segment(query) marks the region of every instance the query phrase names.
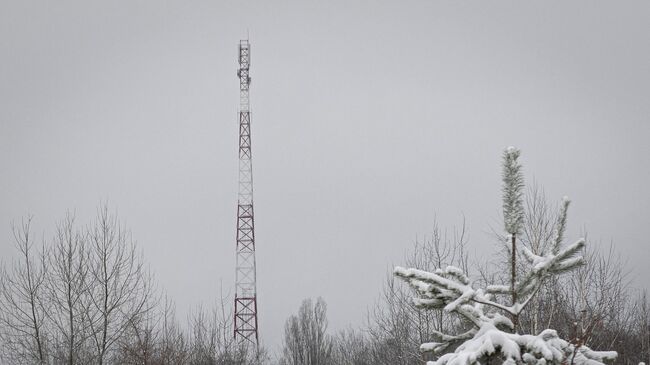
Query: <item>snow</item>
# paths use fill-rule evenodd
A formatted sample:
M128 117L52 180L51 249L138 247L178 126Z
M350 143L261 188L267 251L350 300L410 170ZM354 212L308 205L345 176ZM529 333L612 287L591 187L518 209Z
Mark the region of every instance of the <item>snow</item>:
M473 338L463 343L452 353L444 354L436 361L429 361L427 365L461 365L482 364L491 359L498 358L507 363L517 364L523 362L527 364L561 364L564 359L572 357L575 351L574 365L593 365L600 364L604 361L613 361L617 356L616 352L608 351L601 352L592 350L584 345L576 349L572 344L558 337L557 332L551 329L546 329L538 335L523 335L504 332L486 322L479 330ZM431 351L435 353L444 350L448 345L444 343L434 342L423 344L420 348L423 352Z
M523 223L524 217L523 200L522 200L524 184L523 176L521 170L521 166L517 160L520 154L519 150L513 147L509 147L504 151L503 160L503 169L502 173L503 187L503 208L505 231L511 235L516 235L521 229Z
M501 311L514 315L521 313L540 288L544 280L552 276L574 268L582 264L583 259L580 253L584 245L584 239L580 239L565 248L557 251L554 249L542 255L537 255L528 250L524 251L528 266L528 271L516 285L519 300L515 304L510 306L495 301L494 295L510 295L510 288L505 285L488 285L485 290L474 287L466 274L459 268L452 266L430 272L412 268L395 267L394 274L412 286L418 295L412 301L416 307L426 309L442 309L447 312L457 314L475 325L467 332L457 335L438 333L436 341L422 344L419 350L441 355L437 361L429 362L428 365L471 365L485 363L490 357L498 357L505 364L560 364L571 355L574 365L598 365L616 358L616 352L602 352L594 351L585 346L576 347L567 341L560 338L555 330L547 329L536 335L509 333L513 326L509 318L499 313ZM458 341L465 341L452 353L442 354Z
M486 288L486 292L492 294L506 294L510 293L511 288L509 286L505 285L488 285Z

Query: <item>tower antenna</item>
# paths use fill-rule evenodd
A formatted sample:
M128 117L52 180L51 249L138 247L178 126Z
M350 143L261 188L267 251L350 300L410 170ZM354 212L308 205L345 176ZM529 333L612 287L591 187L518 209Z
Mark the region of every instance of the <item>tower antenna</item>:
M239 41L239 68L237 73L240 83L239 138L239 176L236 243L236 286L234 302L234 339L253 344L258 347L258 332L255 247L253 196L253 183L252 166L249 89L251 81L249 74L250 60L250 43L248 39Z

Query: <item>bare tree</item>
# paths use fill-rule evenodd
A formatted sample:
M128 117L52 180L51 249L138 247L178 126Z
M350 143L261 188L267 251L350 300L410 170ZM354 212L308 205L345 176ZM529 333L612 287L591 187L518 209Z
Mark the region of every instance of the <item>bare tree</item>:
M638 348L640 355L637 361L640 362L645 362L646 364L650 364L650 303L646 291L643 291L637 300L637 310L634 322L638 324L637 336L639 344Z
M159 307L149 313L138 321L134 321L122 337L120 344L117 363L122 364L132 364L157 365L170 364L179 365L183 364L198 365L239 365L260 364L267 360L266 352L262 349L258 350L256 346L250 343L240 342L234 338L232 330L232 309L229 305L230 299L222 294L221 300L217 301L215 306L206 309L200 306L191 311L188 320L188 334L186 335L180 330L176 322L173 304L167 297L163 307Z
M85 235L75 228L73 215L68 214L64 220L58 224L56 234L52 243L52 247L48 250L47 261L48 274L45 282L47 305L46 315L52 328L52 355L56 363L73 365L74 364L90 362L88 344L90 333L89 323L87 319L88 303L88 266L85 248Z
M127 365L149 365L158 364L159 350L159 339L160 333L159 322L163 318L156 313L155 307L144 315L133 317L129 324L127 329L118 342L118 350L115 359L111 362Z
M47 341L45 321L46 321L42 298L45 290L46 270L44 259L42 253L34 252L34 244L30 233L31 217L24 219L19 227L13 226L13 234L16 247L20 255L19 261L14 261L10 268L3 268L0 283L0 320L2 324L3 358L13 364L46 364L48 360Z
M298 315L292 315L285 323L285 327L282 364L291 365L326 365L331 364L332 358L332 338L326 333L328 321L327 320L327 306L324 300L319 297L314 305L311 299L305 299L301 304Z
M585 264L574 272L564 280L560 281L560 296L562 305L563 315L556 325L581 342L595 348L617 348L618 341L632 323L634 310L634 302L630 296L629 283L624 266L619 257L615 253L612 245L606 253L593 248L585 252Z
M352 329L348 329L340 332L336 335L333 341L332 364L361 365L367 365L376 364L377 362L373 360L373 354L370 342L363 334Z
M194 365L207 364L216 364L218 321L216 317L216 312L209 313L201 305L190 314L189 325L189 347L190 359L189 363Z
M221 291L219 299L211 309L207 310L200 306L190 314L189 321L188 349L189 353L189 364L196 365L206 365L210 364L221 365L247 365L260 364L269 359L263 347L259 347L249 342L236 339L233 334L233 321L232 314L234 310L231 305L231 297Z
M99 209L96 222L89 230L88 237L89 241L88 258L90 287L89 288L89 309L87 316L91 330L91 336L95 350L96 360L99 365L105 364L116 347L117 342L132 324L141 320L151 309L154 304L152 281L144 266L141 256L137 254L135 246L131 240L129 233L120 225L114 215L109 214L107 206L103 206Z
M188 353L186 337L179 327L176 317L175 310L175 305L171 299L165 296L162 309L161 328L158 336L157 359L157 363L161 365L168 365L183 364L187 362Z
M375 364L412 364L429 360L430 356L421 353L418 349L420 343L428 341L435 337L440 333L462 325L456 318L441 310L433 310L429 311L418 308L413 304L410 291L406 288L397 284L396 279L393 275L388 275L382 291L381 297L369 314L368 322L368 331ZM424 268L431 271L451 265L457 265L465 270L469 269L466 247L466 227L464 221L459 229L455 229L450 233L441 231L435 221L431 237L416 241L413 247L406 255L405 261L411 266Z

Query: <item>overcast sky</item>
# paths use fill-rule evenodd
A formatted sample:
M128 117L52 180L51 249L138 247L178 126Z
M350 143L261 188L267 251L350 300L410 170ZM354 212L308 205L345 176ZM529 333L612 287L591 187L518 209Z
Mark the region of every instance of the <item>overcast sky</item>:
M252 46L251 89L260 326L263 342L278 347L285 317L296 311L302 298L321 296L328 302L332 330L360 324L376 299L391 264L398 264L415 239L430 234L435 219L447 229L468 220L472 253L489 253L495 246L489 227L500 227L500 159L504 146L519 146L527 182L537 181L552 199L571 196L569 240L586 230L593 244L613 244L629 265L635 286L649 289L650 185L650 2L644 1L477 1L473 2L411 1L175 1L0 1L0 254L5 262L13 256L10 222L32 213L37 235L51 238L55 221L73 209L81 224L91 221L101 201L106 201L131 230L161 286L175 299L182 316L190 307L216 299L221 282L227 292L234 283L238 120L237 44L249 32Z

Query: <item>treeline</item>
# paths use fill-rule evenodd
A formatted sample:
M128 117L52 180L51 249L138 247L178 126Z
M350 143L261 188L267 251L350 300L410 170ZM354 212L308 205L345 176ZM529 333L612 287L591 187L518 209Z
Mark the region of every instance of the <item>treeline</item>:
M79 227L71 215L59 222L54 237L43 242L36 242L31 231L31 218L13 227L15 247L19 255L13 262L4 264L0 276L0 364L160 364L253 364L267 358L246 346L236 343L233 338L231 314L225 298L211 309L195 309L189 316L188 325L182 327L176 317L173 301L159 294L152 277L128 232L105 206L100 208L94 223L87 227Z
M531 305L531 309L520 318L520 333L539 333L546 328L556 329L561 337L581 342L596 350L616 350L619 355L615 364L638 364L650 360L650 303L645 292L638 292L625 285L625 276L619 259L609 251L594 251L588 252L586 265L575 274L549 283ZM369 314L367 324L361 328L331 333L327 332L326 304L320 297L315 304L309 299L303 302L297 314L286 320L281 365L316 364L351 364L356 365L379 364L421 364L436 358L426 356L419 351L420 344L436 338L439 333L461 333L466 325L443 311L420 310L411 303L412 293L390 276L386 279L380 300ZM446 242L439 242L440 236L434 235L433 239L417 243L410 258L415 262L442 262L443 266L460 253ZM438 266L434 264L426 264L435 270Z
M441 333L459 333L467 324L441 310L419 310L412 305L413 293L388 273L376 303L367 315L364 326L334 333L328 329L327 306L323 299L305 300L294 315L286 320L280 353L274 355L238 343L233 339L231 299L221 296L212 307L194 309L185 321L178 321L173 300L161 294L127 230L106 207L101 207L94 222L88 226L80 226L71 215L59 222L54 236L42 242L34 240L29 218L14 228L14 242L19 255L12 262L4 263L0 276L0 363L7 364L270 364L295 365L364 364L421 364L428 359L419 350L420 344L432 340ZM586 264L577 270L547 282L519 319L519 331L537 334L546 328L555 328L561 337L583 342L593 349L614 350L620 353L616 363L627 364L650 363L650 303L645 293L631 287L622 261L612 248L606 250L589 249L585 254ZM505 244L500 254L489 260L472 260L467 253L467 241L464 227L447 234L436 227L428 239L417 242L405 256L404 265L430 271L454 265L471 274L476 281L508 283L509 270L503 268L509 254ZM527 194L525 224L520 239L532 252L542 252L552 239L557 209L548 205L542 193L534 189ZM495 242L504 242L503 237L495 236Z
M595 350L613 350L618 352L617 364L629 364L650 363L650 302L646 292L631 288L629 274L622 259L617 255L613 245L606 249L588 248L584 255L586 264L573 271L547 281L519 318L518 333L537 334L548 328L557 330L560 337L568 339L574 344L584 344ZM314 306L310 300L304 301L297 315L287 320L285 328L282 363L287 365L310 364L419 364L435 359L432 355L428 357L419 351L420 344L434 341L443 334L464 332L468 325L443 310L420 310L411 303L414 293L392 275L388 274L379 299L363 327L328 335L325 330L326 324L325 303L320 300ZM508 283L510 273L508 259L511 254L506 244L501 245L500 253L489 260L469 260L464 224L461 228L450 233L442 232L436 226L430 238L416 242L403 261L404 266L431 272L451 265L473 274L473 279L479 283ZM542 191L534 186L526 195L524 227L519 239L534 253L545 251L553 241L558 209L549 205ZM495 235L495 242L508 242L505 237ZM314 327L319 329L305 331Z

